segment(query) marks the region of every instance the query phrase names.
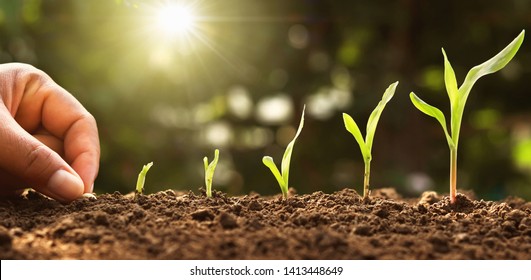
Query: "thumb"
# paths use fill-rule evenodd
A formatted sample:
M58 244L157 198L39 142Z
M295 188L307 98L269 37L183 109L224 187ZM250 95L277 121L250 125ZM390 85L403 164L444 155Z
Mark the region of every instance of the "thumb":
M2 119L0 126L0 142L4 148L0 155L0 167L29 184L29 186L20 186L23 187L30 187L48 196L63 202L69 202L83 195L84 187L83 182L79 176L61 157L61 156L35 138L16 123L9 113L4 110L0 110L0 119Z

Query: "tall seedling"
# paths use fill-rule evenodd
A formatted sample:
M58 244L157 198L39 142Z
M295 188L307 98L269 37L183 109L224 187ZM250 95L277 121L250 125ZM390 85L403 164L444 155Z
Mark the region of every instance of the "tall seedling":
M296 140L301 132L304 125L304 116L305 108L304 106L300 122L298 129L294 138L288 145L283 156L281 164L281 173L278 169L274 162L272 157L268 156L263 156L263 164L269 168L277 180L282 192L284 198L287 198L288 194L289 182L289 172L291 157L294 145Z
M349 132L353 135L359 146L362 154L365 166L363 197L367 197L369 193L370 167L370 163L372 159L372 145L378 121L386 105L392 98L399 82L397 81L389 86L386 90L381 100L371 114L368 120L366 131L366 138L364 139L358 126L351 116L345 113L343 115L344 124L348 132Z
M450 134L448 131L446 121L443 113L436 107L429 105L418 97L411 91L410 98L415 107L424 113L436 119L441 125L446 137L450 152L450 197L451 203L455 203L456 199L457 169L457 157L458 143L462 118L466 101L473 85L481 77L498 71L505 67L516 54L524 39L525 31L524 29L511 43L495 56L483 63L472 68L468 73L462 85L458 88L454 71L443 48L442 51L444 58L444 78L447 92L449 97L451 110L451 115Z

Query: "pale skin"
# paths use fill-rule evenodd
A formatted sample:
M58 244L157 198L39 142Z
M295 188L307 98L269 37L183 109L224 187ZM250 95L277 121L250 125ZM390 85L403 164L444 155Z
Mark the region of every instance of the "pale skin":
M72 201L92 191L99 167L100 147L97 126L94 118L71 94L56 83L44 72L26 64L16 63L0 64L0 196L10 196L20 194L25 188L31 188L45 195L64 203Z

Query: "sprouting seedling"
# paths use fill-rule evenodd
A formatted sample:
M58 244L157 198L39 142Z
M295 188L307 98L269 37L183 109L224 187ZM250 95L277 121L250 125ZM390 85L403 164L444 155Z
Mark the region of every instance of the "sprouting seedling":
M214 173L216 167L218 162L219 156L219 151L220 150L216 149L214 154L214 158L212 162L209 164L208 162L208 158L205 156L203 159L204 166L205 172L205 182L206 194L207 198L212 196L212 185Z
M455 203L456 199L457 171L457 153L460 130L465 104L472 87L478 79L485 75L497 72L506 66L516 54L524 39L525 31L524 29L511 43L495 56L483 63L472 68L468 73L462 85L458 88L454 71L443 48L442 51L444 58L444 76L446 88L449 97L451 110L451 115L450 133L449 133L444 115L439 109L426 103L418 97L411 91L410 98L415 107L424 113L436 119L441 125L446 137L450 152L450 197L451 203Z
M149 170L153 164L153 162L147 163L149 164L144 165L138 176L136 187L135 197L143 194L145 181L146 175Z
M265 166L269 168L277 180L283 194L283 198L287 198L288 194L289 182L289 172L291 157L294 145L296 140L301 132L304 125L304 117L305 107L304 105L301 118L300 123L295 136L292 141L288 144L283 156L281 164L281 173L278 169L274 162L272 157L268 156L264 156L262 160Z
M397 81L389 86L384 93L382 99L378 104L371 114L367 122L366 135L365 140L358 126L351 116L345 113L343 115L344 124L348 132L349 132L353 135L359 146L363 157L365 167L364 176L364 181L363 198L368 197L369 193L370 169L370 165L372 158L372 145L378 121L386 105L393 97L399 82Z

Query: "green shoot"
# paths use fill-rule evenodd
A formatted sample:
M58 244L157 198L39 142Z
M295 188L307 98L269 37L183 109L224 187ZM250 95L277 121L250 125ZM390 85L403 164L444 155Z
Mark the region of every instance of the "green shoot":
M451 109L451 113L450 134L448 130L444 114L437 108L428 104L415 95L412 91L410 94L410 98L415 107L424 113L436 119L441 125L446 137L450 152L450 197L451 203L455 203L456 199L457 177L457 154L461 123L466 102L472 87L478 79L485 75L497 72L506 66L516 54L524 39L525 31L524 29L511 43L496 55L487 61L472 68L468 73L462 85L458 88L454 71L446 55L444 49L442 49L444 60L444 76L446 88L449 97Z
M212 197L212 185L214 173L216 167L218 162L219 156L219 151L220 150L216 149L213 161L209 164L208 162L208 158L206 157L203 158L204 167L205 171L205 180L206 196L208 197Z
M288 194L289 182L289 174L290 162L293 149L295 142L302 130L304 123L304 119L305 105L302 112L302 115L298 129L294 138L288 145L283 156L281 164L281 173L278 169L274 162L272 157L268 156L263 156L263 161L264 165L268 167L271 171L277 180L281 189L283 196L283 198L287 198Z
M141 171L138 176L136 187L136 189L135 196L142 195L144 190L145 178L147 173L153 164L153 162L147 163L149 164L144 165Z
M370 164L372 157L372 145L378 121L386 105L393 97L399 82L397 81L389 86L386 90L381 100L373 111L368 119L366 131L366 138L364 139L358 126L351 116L345 113L343 115L344 124L348 132L349 132L353 135L359 146L362 154L365 166L364 177L364 181L363 198L369 197Z

